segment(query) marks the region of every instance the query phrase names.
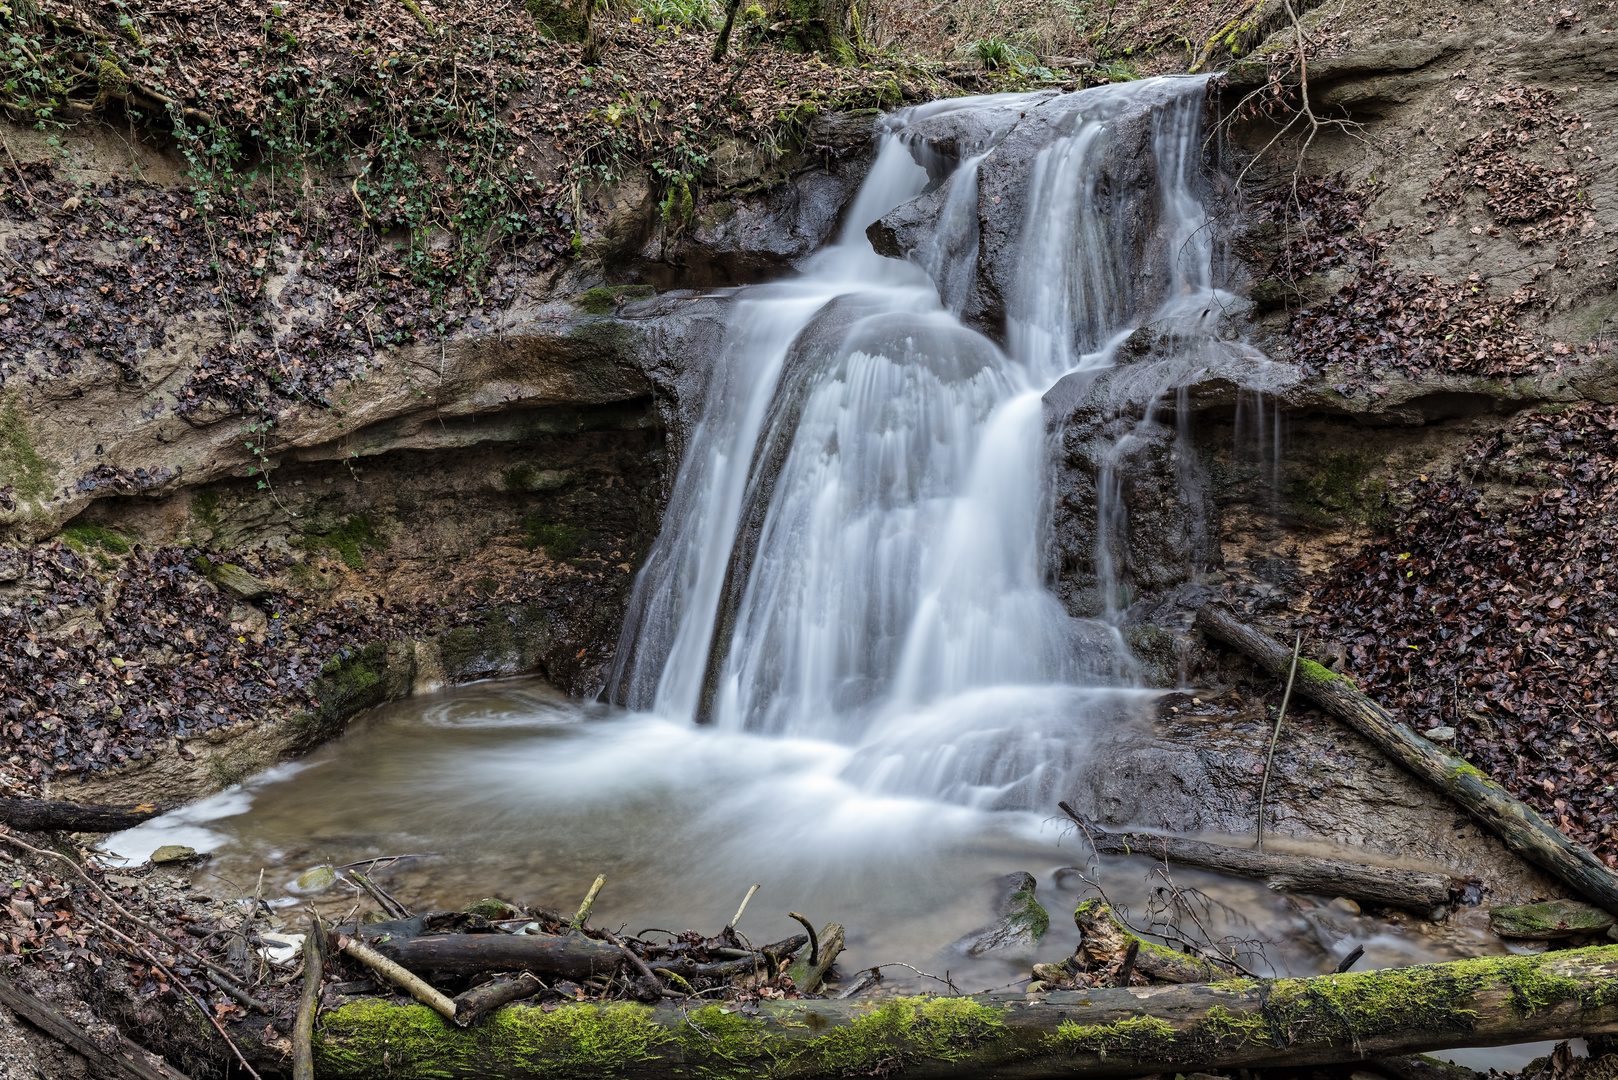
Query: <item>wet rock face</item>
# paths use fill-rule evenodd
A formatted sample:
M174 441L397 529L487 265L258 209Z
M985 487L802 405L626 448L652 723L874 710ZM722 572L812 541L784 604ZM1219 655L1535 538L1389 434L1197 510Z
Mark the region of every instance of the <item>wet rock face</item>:
M1266 850L1330 853L1332 857L1377 862L1400 860L1482 878L1486 903L1505 903L1558 894L1563 890L1458 811L1448 799L1390 763L1353 731L1293 700L1277 749L1266 808ZM1195 705L1188 694L1166 698L1155 717L1099 733L1087 764L1081 768L1068 800L1081 815L1105 825L1148 827L1176 833L1229 837L1234 846L1250 845L1256 829L1259 784L1273 721L1262 705L1249 705L1235 693Z
M762 147L729 144L711 167L712 181L688 225L671 220L651 193L633 213L635 242L609 260L616 271L664 289L692 289L749 284L781 277L828 240L863 178L875 147L874 112L830 113L811 123L801 152L783 159L772 160Z
M940 184L891 212L867 230L878 253L915 259L933 243L940 205L962 173L943 174L968 157L988 151L977 169L978 242L975 277L961 304L962 318L993 336L1002 336L1007 318L1016 313L1021 263L1017 256L1029 215L1030 186L1047 150L1084 120L1114 116L1099 136L1107 145L1102 165L1086 179L1107 227L1109 248L1127 254L1120 264L1134 268L1120 285L1126 309L1151 312L1162 302L1159 292L1172 277L1152 254L1162 209L1155 196L1158 162L1152 151L1154 110L1123 113L1121 102L1094 93L1056 95L1008 114L984 116L965 112L947 112L916 124L920 135L912 144L912 154ZM1164 90L1163 104L1173 96Z

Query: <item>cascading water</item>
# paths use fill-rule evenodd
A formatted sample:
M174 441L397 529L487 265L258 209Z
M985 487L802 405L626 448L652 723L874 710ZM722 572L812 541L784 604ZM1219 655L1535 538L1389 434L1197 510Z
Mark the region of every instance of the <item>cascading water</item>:
M1199 192L1203 79L1156 79L1070 94L1001 95L921 106L886 118L879 155L838 239L795 280L745 294L660 536L639 579L620 645L615 694L626 704L682 722L704 719L724 729L844 741L858 748L846 775L869 788L998 806L1029 806L1067 775L1084 745L1075 728L1127 683L1127 654L1111 625L1072 620L1047 588L1043 535L1048 500L1043 393L1065 375L1108 368L1123 337L1149 321L1192 336L1221 298L1211 286L1212 240ZM1032 124L1048 130L1028 173L1025 213L1005 301L1006 350L957 318L978 286L980 173L1025 163L1001 161L1000 150ZM905 262L874 254L866 226L911 200L931 226ZM1113 191L1118 126L1145 125L1155 191ZM1151 200L1149 213L1120 203Z

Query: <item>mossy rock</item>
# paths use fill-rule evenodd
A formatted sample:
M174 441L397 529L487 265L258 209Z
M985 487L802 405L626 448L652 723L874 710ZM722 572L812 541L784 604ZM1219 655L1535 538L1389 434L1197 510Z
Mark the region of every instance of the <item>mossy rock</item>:
M996 889L995 912L999 917L997 922L962 939L958 944L970 955L979 956L994 953L1031 953L1049 928L1049 915L1035 896L1036 880L1027 872L1016 872L998 878L994 883Z
M179 845L163 845L153 851L149 858L153 864L183 863L198 859L200 854L191 847Z
M1615 926L1614 917L1603 910L1578 901L1564 899L1526 905L1495 907L1490 912L1490 926L1501 937L1529 940L1554 940L1598 933Z
M127 554L130 549L130 543L124 536L113 530L98 524L85 523L72 525L64 529L60 535L72 545L77 545L80 550L99 550L106 553L120 555Z
M259 600L274 594L275 588L235 564L225 563L215 563L205 557L198 557L196 564L199 571L215 586L232 596L245 601Z
M326 741L341 732L348 719L356 713L407 693L414 675L414 648L411 642L374 642L358 649L344 648L327 661L320 676L310 687L317 706L310 711L299 713L293 718L292 749L305 749Z
M323 530L313 526L307 527L301 535L292 541L293 545L311 552L328 549L336 551L344 563L352 569L360 571L364 567L363 549L380 549L384 543L374 523L366 515L351 515L335 527Z
M610 315L619 307L632 300L653 299L656 295L655 287L648 285L608 285L593 287L574 299L574 303L588 313L598 315Z

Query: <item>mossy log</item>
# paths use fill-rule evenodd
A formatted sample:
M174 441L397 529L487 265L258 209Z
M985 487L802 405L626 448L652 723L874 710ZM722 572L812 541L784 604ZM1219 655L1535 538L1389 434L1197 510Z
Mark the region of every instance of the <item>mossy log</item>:
M86 832L115 832L134 827L158 815L162 810L155 804L109 805L94 805L35 799L0 798L0 824L31 832L66 830Z
M1497 834L1512 851L1549 872L1603 909L1618 914L1618 879L1590 850L1570 840L1529 807L1472 765L1427 740L1356 688L1350 679L1311 661L1299 660L1296 681L1297 689L1371 741L1378 749L1418 777L1445 792L1480 824ZM1196 628L1237 648L1274 674L1284 676L1291 664L1291 650L1267 634L1241 622L1222 604L1208 604L1198 611Z
M1426 912L1450 901L1458 884L1445 874L1367 865L1313 857L1267 853L1154 834L1109 832L1085 822L1085 835L1098 854L1143 856L1182 865L1266 881L1272 889L1354 899Z
M1164 1072L1349 1062L1456 1045L1497 1045L1618 1031L1618 951L1618 946L1295 979L1233 980L1213 984L1065 991L1030 996L914 997L859 1001L803 1000L761 1003L756 1015L721 1005L576 1004L550 1008L508 1005L469 1030L458 1029L425 1007L375 999L348 1003L324 1015L314 1042L319 1076L333 1080L369 1078L515 1078L709 1076L841 1077L902 1071L906 1077L1119 1077Z

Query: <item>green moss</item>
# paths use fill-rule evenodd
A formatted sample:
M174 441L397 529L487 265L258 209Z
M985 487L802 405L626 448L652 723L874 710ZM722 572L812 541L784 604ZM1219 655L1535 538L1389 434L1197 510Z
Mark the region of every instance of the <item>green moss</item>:
M801 1046L793 1056L794 1067L817 1066L820 1072L834 1076L882 1075L899 1066L925 1060L959 1061L983 1044L999 1039L1004 1034L1003 1011L962 998L919 997L896 998L875 1006L851 1023L835 1028Z
M688 1061L695 1063L698 1075L731 1077L742 1075L775 1058L776 1051L762 1024L737 1012L727 1010L718 1005L709 1005L689 1012L674 1034Z
M1570 900L1557 900L1534 904L1495 907L1490 913L1490 925L1500 936L1534 939L1552 939L1602 931L1613 925L1613 917L1593 906Z
M218 532L221 524L219 513L221 498L215 490L199 492L191 501L188 511L199 523L211 532Z
M1249 1044L1278 1045L1276 1037L1267 1019L1263 1015L1232 1012L1216 1004L1206 1012L1196 1025L1180 1037L1181 1041L1194 1054L1208 1054L1236 1049ZM1252 987L1246 985L1239 993Z
M490 920L494 920L506 917L512 912L517 910L516 905L498 898L488 897L474 902L461 909L466 913L483 917Z
M228 788L240 783L258 770L262 763L255 756L244 754L227 757L217 753L211 753L206 763L209 774L221 789Z
M1008 907L1007 920L1014 926L1024 929L1036 940L1042 938L1049 929L1049 917L1047 912L1035 897L1033 890L1029 889L1012 893Z
M1302 469L1307 469L1288 485L1286 491L1294 516L1304 524L1321 528L1333 527L1346 521L1358 522L1380 531L1391 522L1392 509L1388 502L1388 487L1385 481L1371 474L1382 459L1372 451L1348 451L1338 453L1322 452Z
M0 487L11 486L17 497L28 499L38 498L49 493L55 465L37 452L22 414L22 400L20 394L12 393L6 397L4 410L0 412Z
M1178 1034L1173 1026L1158 1018L1141 1016L1099 1025L1082 1025L1066 1020L1053 1035L1047 1036L1047 1052L1074 1054L1081 1051L1100 1054L1123 1053L1142 1059L1161 1057L1174 1046Z
M573 302L588 313L598 315L611 315L620 304L629 300L649 299L655 297L656 289L649 285L610 285L591 288L576 298Z
M559 561L578 558L591 537L589 531L581 527L565 523L550 522L537 515L530 515L521 520L525 534L523 545L530 550L542 549L548 558Z
M80 550L98 549L111 554L127 554L130 549L129 542L118 533L98 524L86 523L73 525L63 529L61 535L66 539L76 544Z
M341 731L346 720L357 712L381 703L388 698L389 681L383 678L388 666L387 644L375 641L357 650L344 649L326 661L319 678L310 687L317 705L313 711L298 714L292 719L298 747L307 747L325 741Z
M309 551L328 549L336 551L346 565L355 570L364 569L362 548L376 549L383 546L383 541L370 519L363 515L352 515L336 527L325 531L312 526L306 528L300 537L293 539L294 545Z
M1339 677L1336 673L1313 661L1300 657L1298 661L1298 671L1306 680L1318 683L1328 683L1335 680Z
M504 1069L525 1071L562 1080L599 1080L620 1075L655 1056L655 1051L673 1037L650 1019L650 1010L635 1004L569 1006L552 1011L523 1007L498 1010L473 1029L458 1030L424 1005L401 1006L370 1001L351 1003L325 1015L316 1034L315 1049L318 1075L335 1080L369 1080L382 1074L393 1080L444 1080L456 1076L485 1075Z

